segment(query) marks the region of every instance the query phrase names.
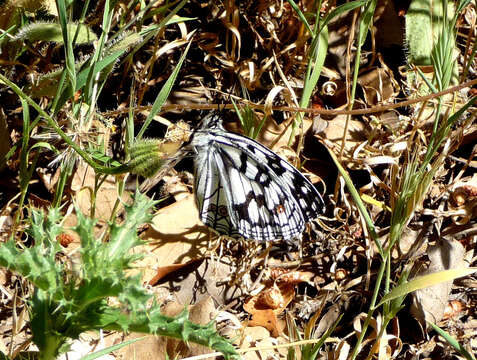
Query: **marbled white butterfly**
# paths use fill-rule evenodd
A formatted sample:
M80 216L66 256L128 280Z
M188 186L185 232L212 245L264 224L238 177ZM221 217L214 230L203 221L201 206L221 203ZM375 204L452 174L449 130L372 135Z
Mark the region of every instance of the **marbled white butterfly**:
M202 127L191 135L187 149L193 153L195 172L195 195L202 222L220 234L236 238L254 239L258 241L291 240L301 236L306 223L316 218L324 209L323 200L313 185L294 167L278 155L259 143L247 137L226 131L222 126L220 116L215 112L203 119Z

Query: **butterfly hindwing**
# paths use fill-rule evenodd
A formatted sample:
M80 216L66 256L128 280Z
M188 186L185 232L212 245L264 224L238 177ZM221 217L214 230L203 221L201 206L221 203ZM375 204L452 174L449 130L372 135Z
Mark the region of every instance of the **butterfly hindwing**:
M299 215L297 205L290 194L284 190L285 188L276 177L272 170L262 163L249 156L243 149L232 146L222 144L215 149L224 163L223 169L226 169L219 176L223 184L230 184L225 188L231 191L224 191L231 205L230 216L242 237L263 241L270 239L291 239L303 231L304 221ZM244 160L247 165L244 167Z

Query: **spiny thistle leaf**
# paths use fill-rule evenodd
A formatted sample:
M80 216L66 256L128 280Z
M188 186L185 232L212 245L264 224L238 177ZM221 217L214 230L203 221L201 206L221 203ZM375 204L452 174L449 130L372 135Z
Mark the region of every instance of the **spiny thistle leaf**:
M31 302L31 326L33 334L33 340L40 350L40 359L54 359L62 352L67 350L70 339L75 339L85 331L104 329L140 332L172 337L207 346L222 352L227 359L237 357L233 346L225 339L218 335L212 323L205 326L198 325L190 322L185 311L175 319L161 314L159 305L151 300L152 296L141 284L140 275L126 275L125 270L131 269L134 261L140 256L130 254L132 248L141 244L136 232L138 225L151 220L150 210L156 202L139 193L134 196L134 204L126 207L127 218L122 225L110 224L109 242L103 242L93 238L95 221L84 216L77 209L78 225L74 228L80 237L82 246L80 250L82 264L79 271L73 271L67 267L68 262L56 263L56 255L61 249L56 242L56 236L62 232L58 210L51 210L46 218L39 212L33 211L29 233L34 237L35 243L33 247L22 250L12 241L0 245L0 264L18 272L29 279L36 287ZM113 306L107 300L113 296L120 302L120 306Z
M50 210L48 219L45 222L41 213L33 209L31 219L31 226L27 232L35 239L35 244L30 248L22 250L18 248L13 240L7 242L0 246L0 265L18 273L29 280L37 287L41 289L47 289L51 292L52 296L57 297L63 290L61 278L57 275L62 273L61 267L55 262L55 256L61 249L56 241L56 237L62 232L62 228L56 223L59 219L59 211L54 209Z

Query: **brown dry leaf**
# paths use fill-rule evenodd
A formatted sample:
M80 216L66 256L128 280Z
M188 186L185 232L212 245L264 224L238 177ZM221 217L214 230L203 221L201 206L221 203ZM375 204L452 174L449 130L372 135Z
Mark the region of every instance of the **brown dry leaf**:
M187 345L183 342L177 339L167 338L164 345L163 352L167 347L167 352L170 358L180 357L181 358L211 353L212 350L204 346L191 343ZM195 324L206 325L216 317L217 311L213 300L210 296L206 296L194 305L189 307L189 320ZM174 317L178 315L184 310L184 306L178 302L171 302L162 307L162 313L167 316Z
M325 128L321 133L317 134L331 142L338 144L341 144L342 139L346 123L346 115L338 115L330 121L326 121L320 118L315 120L318 124L314 127ZM365 125L361 121L350 119L348 125L348 129L346 137L345 151L348 157L352 157L352 153L357 145L361 144L362 142L366 140Z
M259 347L268 348L276 344L278 339L279 343L284 343L287 341L282 338L271 337L268 330L260 326L251 326L245 328L243 332L243 341L240 348L245 350L252 347ZM242 358L246 360L257 360L268 359L285 358L287 353L287 348L274 349L267 349L244 352Z
M78 166L74 175L73 176L71 186L72 191L76 192L76 203L84 214L90 214L91 208L91 194L93 193L95 181L95 173L90 166L81 161ZM107 176L106 180L101 185L96 193L95 212L95 218L106 221L110 219L114 206L118 197L118 192L114 176ZM126 202L130 202L131 200L130 194L126 191L124 191L122 197L122 201Z
M246 311L253 315L256 311L265 310L273 310L276 315L280 314L286 307L291 301L294 297L294 286L289 284L284 284L280 286L274 285L270 288L266 289L257 295L250 298L245 302L243 306L245 311Z
M142 237L148 243L145 247L150 256L145 257L139 265L143 270L145 280L149 282L160 283L160 287L169 291L183 304L194 302L205 296L210 295L221 304L225 304L231 301L231 297L240 296L242 292L239 288L228 286L227 281L235 270L229 265L214 259L209 259L207 255L208 248L209 230L200 222L193 194L183 199L159 210L152 220L151 226Z
M464 302L457 300L451 300L447 305L444 311L443 318L443 320L447 320L451 318L458 317L461 315L466 306L465 306Z
M154 359L163 360L167 358L171 359L188 357L213 352L209 348L191 343L187 346L182 341L171 338L156 336L147 336L146 339L139 341L119 350L118 355L118 359L129 360L127 359L147 360ZM216 308L211 297L205 297L200 301L189 308L189 320L194 323L198 324L205 325L215 318L216 314ZM161 311L163 315L171 317L177 317L184 309L184 305L178 302L169 302L162 307ZM122 342L144 336L144 334L133 333L120 341Z
M277 316L284 311L284 310L293 299L295 295L294 286L293 284L283 283L275 284L270 288L263 291L257 295L250 298L243 305L244 310L251 314L252 318L248 324L252 326L262 326L266 328L271 332L273 336L277 336L282 333L284 327L284 323L278 320Z
M379 67L380 68L375 68L359 76L358 82L362 88L367 106L376 105L386 102L392 101L399 91L399 87L391 72L388 69Z
M426 320L435 323L441 320L444 315L445 310L449 300L449 296L453 283L449 281L416 291L412 294L413 302L410 309L411 313L421 324L426 329ZM464 262L465 251L464 247L458 241L452 240L447 241L441 238L440 243L428 248L427 253L430 260L430 264L428 268L418 272L417 276L429 274L444 270L467 267L465 260Z
M202 325L206 325L216 317L217 313L216 308L214 302L210 296L205 296L202 300L198 302L190 308L189 319L191 322ZM182 356L192 356L211 353L212 350L204 346L190 343L188 351L184 352ZM176 354L170 354L172 358Z
M167 339L168 338L150 335L144 339L124 347L117 351L116 360L127 360L131 359L140 360L166 360L166 354L167 356L166 347ZM138 338L144 337L144 334L137 333L133 333L120 340L122 342Z
M286 123L278 125L276 123L270 116L265 123L256 140L275 151L279 152L280 149L285 148L289 148L288 143L292 130L292 125L287 121ZM306 118L302 122L303 133L306 133L312 125L312 121ZM276 143L274 143L279 135L282 134L285 129L285 126L288 126L284 133ZM299 131L295 134L298 135ZM270 146L273 144L273 147Z
M270 331L272 336L276 337L283 333L285 327L285 323L279 320L273 310L268 309L266 310L256 310L253 312L251 320L248 323L248 325L254 327L256 326L263 327Z
M199 259L194 259L182 264L176 264L160 267L157 270L156 276L149 280L149 285L154 286L158 284L162 280L169 275L181 271L191 271L187 269L195 270L202 263L205 258L201 258Z
M451 201L449 205L450 209L459 213L455 215L451 218L456 225L464 225L477 216L477 174L474 174L472 177L463 179L452 186L451 195Z
M310 271L292 271L281 269L272 269L271 278L281 285L282 284L296 285L300 283L306 282L312 285L314 285L312 281L316 274Z
M154 263L164 266L183 263L195 259L202 258L205 254L207 250L207 242L209 231L200 221L193 194L183 199L159 210L152 220L151 226L141 238L156 247L152 250L154 257Z

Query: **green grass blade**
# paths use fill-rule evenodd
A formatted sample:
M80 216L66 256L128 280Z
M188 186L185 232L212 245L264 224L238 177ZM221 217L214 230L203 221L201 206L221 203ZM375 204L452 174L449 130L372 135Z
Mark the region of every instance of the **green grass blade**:
M378 307L386 302L408 294L420 289L426 288L434 285L453 280L457 278L469 275L477 271L477 268L455 268L457 269L452 269L441 271L434 273L417 277L403 284L396 287L383 297L376 307Z
M116 345L113 345L103 349L87 355L81 358L80 360L93 360L98 358L104 355L106 355L114 351L116 351L126 346L136 342L144 340L147 336L143 336L143 337L132 339L121 343Z
M160 110L168 97L171 91L177 77L190 47L191 43L190 41L178 62L173 72L162 88L155 100L150 112L137 136L137 139L140 139L153 119Z
M378 237L374 224L364 204L361 199L359 194L347 172L342 166L332 151L328 151L343 178L348 189L354 201L365 221L371 236L373 240L376 244L382 256L384 255L383 249Z
M468 360L476 360L476 358L463 347L458 341L445 331L440 328L436 325L430 322L426 322L441 336L453 347L464 357Z
M69 95L73 96L76 85L76 76L75 61L73 49L72 39L70 39L69 30L67 25L68 23L67 6L65 0L57 0L57 5L59 20L63 37L64 46L65 52L65 68L67 75L68 83L71 85L66 87L67 91L69 88Z
M322 21L321 26L322 27L327 26L330 21L335 17L340 15L348 11L350 11L362 6L366 5L366 0L359 0L355 1L352 1L341 5L332 10L328 13L325 16Z
M305 16L296 3L292 0L287 0L288 2L297 14L300 19L300 20L305 26L310 34L313 34L313 32Z

